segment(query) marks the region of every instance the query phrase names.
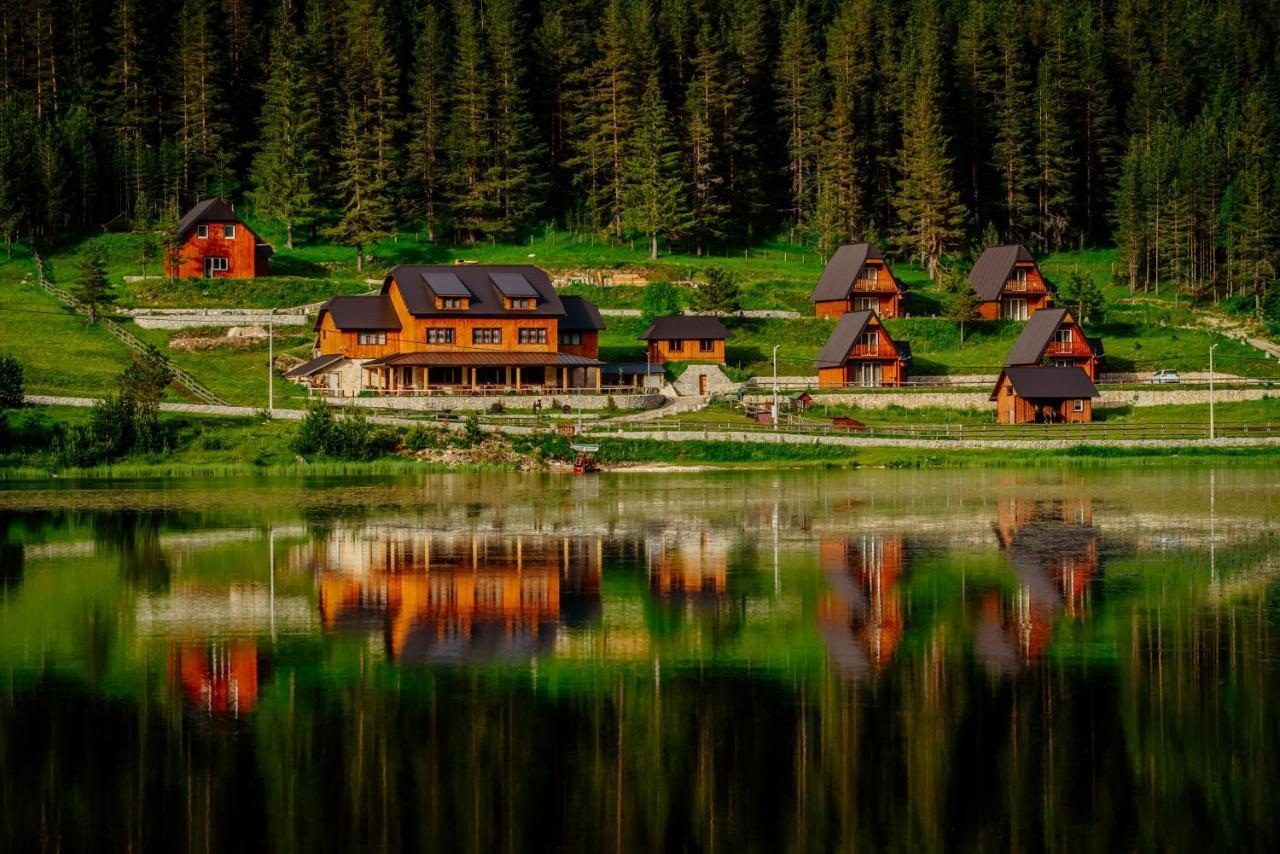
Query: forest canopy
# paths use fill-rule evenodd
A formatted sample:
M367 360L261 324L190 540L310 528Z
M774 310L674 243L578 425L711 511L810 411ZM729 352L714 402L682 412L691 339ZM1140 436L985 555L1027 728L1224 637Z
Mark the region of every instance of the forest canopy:
M284 226L288 241L324 236L357 247L407 227L450 241L514 239L553 227L680 245L693 253L740 245L781 232L826 251L848 240L871 239L929 267L985 238L1021 242L1038 251L1115 242L1121 275L1135 288L1170 282L1190 293L1265 292L1276 274L1279 130L1277 70L1280 0L588 0L220 0L0 0L0 226L8 242L112 224L170 225L198 198L216 195L252 203L256 215Z

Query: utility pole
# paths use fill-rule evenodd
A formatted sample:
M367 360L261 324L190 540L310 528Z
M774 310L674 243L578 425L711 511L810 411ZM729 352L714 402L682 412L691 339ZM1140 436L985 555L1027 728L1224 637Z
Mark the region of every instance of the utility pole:
M780 345L774 345L772 351L773 381L773 393L772 416L773 428L776 432L778 428L779 407L778 390L777 355Z
M274 307L269 312L269 348L268 371L268 390L269 394L268 409L268 414L273 416L274 404L274 390L273 386L274 374L274 353L273 349L274 337Z
M1209 347L1209 437L1212 441L1215 437L1214 398L1214 374L1213 357L1214 351L1218 345L1216 342Z

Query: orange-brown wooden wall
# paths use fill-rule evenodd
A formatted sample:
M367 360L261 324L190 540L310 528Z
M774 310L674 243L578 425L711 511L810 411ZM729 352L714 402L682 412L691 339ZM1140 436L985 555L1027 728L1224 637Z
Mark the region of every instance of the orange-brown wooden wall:
M649 341L649 361L655 364L670 362L717 363L724 364L726 360L725 353L725 341L721 339L713 339L711 352L704 352L700 346L701 339L683 339L683 346L681 350L669 350L669 342L666 338Z
M1000 297L995 300L979 303L978 312L980 318L987 320L995 320L1000 318L1000 299L1006 297L1026 298L1028 316L1035 311L1050 306L1050 296L1043 278L1035 265L1016 265L1015 269L1024 268L1028 270L1026 291L1013 291L1007 290L1008 282L1002 291Z
M213 273L217 278L249 278L265 273L265 262L259 266L256 262L257 236L243 223L236 224L234 238L228 241L224 236L224 222L207 223L209 235L206 239L198 237L198 226L192 226L177 249L177 264L175 269L172 258L166 258L166 275L179 278L204 277L204 258L209 257L226 257L228 261L228 271Z

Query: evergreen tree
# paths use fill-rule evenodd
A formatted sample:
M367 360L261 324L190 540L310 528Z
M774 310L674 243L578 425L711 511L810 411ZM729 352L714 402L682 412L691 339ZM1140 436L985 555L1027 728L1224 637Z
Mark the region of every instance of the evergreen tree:
M90 322L94 324L98 319L100 310L114 305L116 298L108 279L105 251L98 239L87 242L82 251L78 275L74 291L75 298L88 309Z
M524 84L525 62L523 55L522 16L513 0L489 0L486 17L488 40L487 62L492 74L492 160L487 179L498 210L497 230L505 236L530 223L545 198L545 175L542 160L546 153L529 110L529 98Z
M1075 72L1067 25L1060 11L1050 12L1050 40L1038 66L1035 96L1036 112L1035 137L1035 182L1037 202L1037 223L1036 232L1041 251L1061 248L1071 224L1075 163L1069 129L1072 118Z
M1106 217L1107 187L1114 169L1114 109L1103 41L1091 3L1082 3L1076 26L1075 46L1079 61L1079 160L1081 181L1077 195L1083 210L1083 230L1088 239L1097 239L1100 226Z
M694 241L695 254L702 255L708 243L724 237L727 232L731 214L728 194L727 169L727 145L725 117L731 110L723 63L723 53L714 39L708 23L704 22L697 39L696 53L693 60L685 108L688 125L688 157L691 175L690 228Z
M1034 204L1029 191L1033 184L1033 171L1028 142L1031 138L1026 81L1023 77L1025 62L1022 43L1024 20L1016 0L1005 0L997 14L997 72L994 121L993 170L998 177L1000 193L997 205L1004 239L1011 242L1022 240L1035 221Z
M934 35L922 42L920 64L914 84L914 91L904 119L904 136L901 158L901 177L895 199L899 222L896 240L901 249L925 267L931 279L936 279L941 259L955 250L963 237L964 211L953 183L951 158L948 153L950 141L943 129L941 115L941 81L935 29L927 27L925 31ZM933 11L926 2L924 15L928 15Z
M826 65L831 82L831 103L828 113L821 162L823 177L819 191L818 206L825 205L824 218L835 215L840 241L858 240L865 225L863 175L866 159L863 149L864 137L859 128L858 102L872 87L875 57L866 50L866 45L875 41L869 26L870 18L867 2L848 2L839 11L827 34Z
M797 0L788 13L782 27L777 77L778 109L786 140L787 172L790 187L788 208L796 225L802 225L810 213L815 196L817 164L821 146L821 130L823 110L823 92L820 63L814 61L817 51L814 45L808 19L809 12L806 0Z
M939 271L945 295L944 301L945 317L958 324L961 344L965 340L966 325L978 319L979 297L969 284L963 270L957 265L950 265Z
M1105 305L1105 297L1102 290L1090 276L1077 272L1072 272L1061 287L1060 297L1064 305L1074 313L1076 320L1082 324L1101 320Z
M658 259L658 236L677 234L689 221L683 202L685 190L680 153L670 125L670 121L655 74L650 79L640 103L640 119L627 157L625 173L624 220L627 228L645 235L649 239L651 260Z
M328 235L339 242L354 247L357 253L357 272L362 272L366 248L378 240L391 234L394 223L390 196L386 180L378 173L378 139L375 131L364 123L362 112L355 103L349 107L342 135L340 192L345 201L343 213L338 223L326 231Z
M737 277L732 273L720 267L709 267L705 272L706 281L696 291L694 297L694 309L700 312L721 315L737 313L741 307L741 295Z
M343 21L343 32L346 42L343 60L345 103L358 111L365 134L371 143L372 168L377 181L389 186L396 180L398 155L396 140L399 124L397 84L399 75L393 65L385 15L376 0L346 0L347 5Z
M488 178L490 165L492 161L489 64L484 54L478 19L470 0L455 0L455 46L452 105L447 150L449 197L455 231L469 243L498 231L501 213Z
M294 225L308 222L315 216L317 204L318 142L316 132L319 111L315 93L311 90L303 68L302 41L293 20L294 13L292 0L283 0L278 27L273 38L269 77L264 87L264 105L259 119L262 147L253 160L252 179L256 189L251 195L260 213L283 222L286 233L286 248L294 248Z
M435 6L428 5L423 10L415 54L415 66L411 92L412 112L415 119L412 132L408 136L407 147L415 181L414 190L424 217L428 241L435 242L437 223L441 210L443 145L448 113L448 51L442 16Z
M228 180L229 160L224 142L227 130L224 99L226 82L219 45L221 35L215 28L218 19L210 5L202 0L185 0L180 18L177 59L178 90L176 99L178 138L182 161L180 195L185 199L223 194Z
M956 49L956 77L962 111L966 118L962 134L965 168L962 184L966 202L976 222L988 222L991 216L994 178L990 176L991 155L989 141L993 135L991 127L991 104L996 86L996 62L991 35L993 14L990 0L969 0L957 34Z
M1235 183L1239 199L1232 227L1235 234L1235 256L1231 274L1237 285L1254 297L1255 312L1261 316L1263 297L1276 279L1277 259L1277 238L1276 161L1270 146L1276 127L1270 102L1263 92L1249 94L1235 135L1241 166Z

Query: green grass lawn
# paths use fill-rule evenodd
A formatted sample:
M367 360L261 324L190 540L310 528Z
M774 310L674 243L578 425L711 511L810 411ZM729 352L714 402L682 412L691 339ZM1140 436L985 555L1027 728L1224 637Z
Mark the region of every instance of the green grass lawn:
M91 325L86 318L73 314L35 285L35 266L26 254L11 260L0 260L0 351L15 356L24 368L26 391L31 394L92 395L114 386L115 378L129 362L126 346L99 325Z

